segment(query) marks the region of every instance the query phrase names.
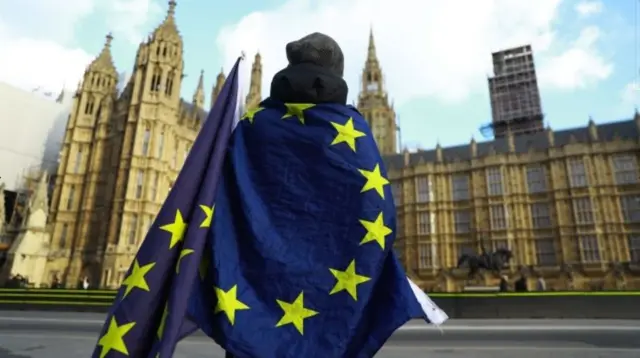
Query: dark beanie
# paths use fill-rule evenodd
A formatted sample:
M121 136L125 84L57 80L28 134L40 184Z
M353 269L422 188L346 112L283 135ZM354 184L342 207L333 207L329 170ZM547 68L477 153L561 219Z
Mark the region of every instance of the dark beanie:
M287 67L275 74L272 80L270 97L285 103L333 103L346 104L348 93L348 87L343 78L344 68L344 57L341 49L335 40L328 36L320 33L313 33L286 45L286 52L289 63Z
M312 64L321 67L339 77L343 77L344 69L344 58L342 50L336 41L332 38L324 34L316 32L306 36L296 41L291 42L286 45L286 51L288 60L290 65L306 63Z

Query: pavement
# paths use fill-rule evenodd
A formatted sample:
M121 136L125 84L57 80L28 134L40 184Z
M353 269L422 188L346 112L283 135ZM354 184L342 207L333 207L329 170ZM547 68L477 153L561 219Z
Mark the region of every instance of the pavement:
M440 330L420 322L410 322L398 330L375 358L513 358L640 358L640 321L590 320L541 320L451 320L443 325ZM0 311L0 358L85 358L90 357L104 320L104 314L81 313ZM204 335L196 334L180 342L174 358L224 358L222 350Z

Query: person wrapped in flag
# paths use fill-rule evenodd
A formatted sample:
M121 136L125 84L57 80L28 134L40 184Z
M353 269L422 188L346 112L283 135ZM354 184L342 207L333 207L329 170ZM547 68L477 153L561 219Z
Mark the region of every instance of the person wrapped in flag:
M286 46L289 65L273 77L270 96L256 108L250 108L238 117L237 62L155 224L142 246L108 318L93 356L171 357L179 340L199 328L228 352L226 357L284 358L290 357L353 358L373 357L396 329L415 317L440 325L448 317L407 277L392 248L395 239L396 215L384 164L365 119L355 108L346 105L348 88L343 78L343 53L333 38L316 32Z

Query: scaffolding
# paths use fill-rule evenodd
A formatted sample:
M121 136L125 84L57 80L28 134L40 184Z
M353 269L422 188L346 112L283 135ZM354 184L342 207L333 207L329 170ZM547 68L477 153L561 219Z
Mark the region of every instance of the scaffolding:
M488 82L491 100L492 122L481 127L482 134L487 137L492 135L497 138L505 136L509 132L516 135L537 132L543 130L543 117L540 96L531 45L526 45L498 52L492 53L493 61L494 76L488 78Z
M38 168L29 168L24 171L21 180L21 182L18 188L15 192L9 223L10 228L17 229L21 227L28 212L29 202L33 193L34 193L42 177L45 172ZM51 176L49 176L49 190L53 189L52 188Z

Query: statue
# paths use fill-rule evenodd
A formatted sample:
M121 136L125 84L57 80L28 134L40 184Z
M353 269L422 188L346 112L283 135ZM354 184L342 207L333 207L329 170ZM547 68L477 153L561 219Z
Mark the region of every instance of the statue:
M481 253L477 255L472 255L464 254L459 257L457 268L459 268L466 263L469 268L468 278L471 279L482 269L488 270L499 276L501 271L509 262L513 256L512 252L505 248L500 248L491 253L486 250L482 238L480 241Z

